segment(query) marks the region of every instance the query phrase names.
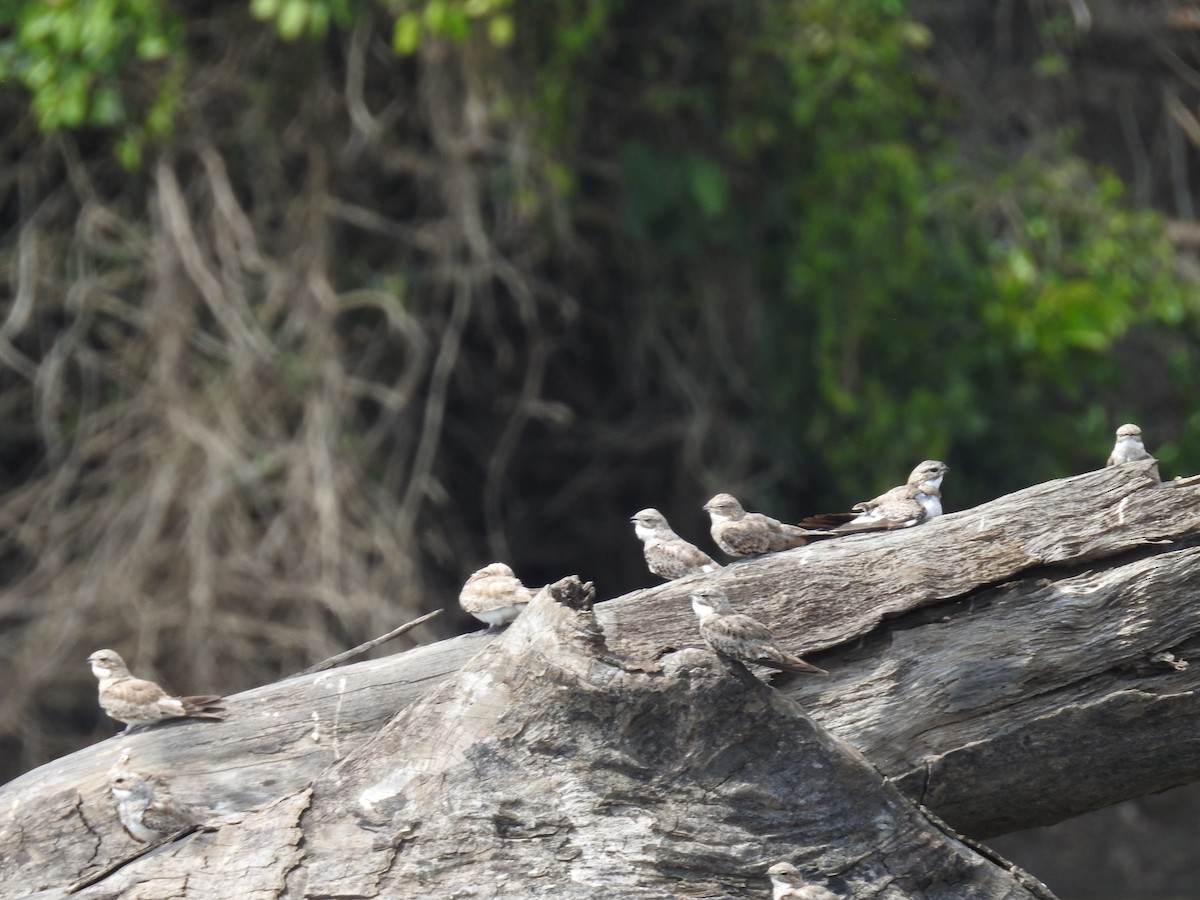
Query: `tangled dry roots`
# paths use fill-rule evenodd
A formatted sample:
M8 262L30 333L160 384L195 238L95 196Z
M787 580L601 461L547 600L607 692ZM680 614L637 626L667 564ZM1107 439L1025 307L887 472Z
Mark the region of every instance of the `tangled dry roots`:
M549 340L574 319L573 301L530 277L544 254L554 199L521 164L531 154L522 134L485 116L489 100L474 53L430 46L405 70L384 47L385 71L367 72L381 38L364 25L349 39L344 73L309 62L300 107L249 94L254 60L279 50L262 28L212 62L189 89L180 137L141 173L128 174L64 139L41 139L28 126L9 136L3 157L13 163L0 186L9 213L0 261L11 294L0 332L7 469L0 514L6 582L0 593L0 660L7 689L0 695L0 750L15 772L76 746L101 726L84 658L97 647L118 647L137 673L186 692L231 691L287 674L443 602L429 587L444 572L450 584L486 553L504 552L504 479L521 431L532 420L554 423L564 412L541 396ZM484 527L463 527L446 483L447 406L479 406L481 435L459 442L479 455L457 466L478 473ZM520 191L491 192L488 170L531 179ZM523 192L536 208L516 209L509 199ZM460 535L487 533L486 551Z

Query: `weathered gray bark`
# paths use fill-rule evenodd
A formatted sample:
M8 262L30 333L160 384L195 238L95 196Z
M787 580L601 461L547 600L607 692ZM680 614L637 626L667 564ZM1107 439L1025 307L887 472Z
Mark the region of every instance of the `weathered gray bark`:
M1192 485L1158 484L1152 465L1131 465L1040 485L905 533L849 537L734 565L706 577L725 585L737 603L833 674L827 679L793 679L773 691L716 670L706 653L662 654L699 643L686 595L696 580L666 584L596 607L608 649L545 611L497 640L477 634L381 660L272 685L233 698L227 723L182 723L106 742L38 770L0 789L0 897L64 885L135 849L116 823L103 776L122 748L130 747L135 768L169 778L175 796L233 821L133 863L80 895L114 896L139 878L163 877L146 896L406 896L405 891L464 897L551 890L558 896L590 896L604 883L614 896L767 896L762 870L774 859L802 860L843 895L865 896L887 883L892 896L937 893L939 883L963 896L1021 896L1016 880L943 835L799 710L859 751L906 792L970 835L981 836L1055 820L1114 801L1198 779L1200 714L1192 698L1198 668L1181 668L1200 631L1192 596L1200 580L1193 538L1200 528L1200 492Z

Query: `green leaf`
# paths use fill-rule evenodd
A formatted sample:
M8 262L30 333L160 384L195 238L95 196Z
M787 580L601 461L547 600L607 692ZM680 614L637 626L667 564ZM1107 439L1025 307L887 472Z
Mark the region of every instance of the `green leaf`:
M142 161L143 143L140 136L133 132L128 132L118 140L115 150L118 160L125 169L132 171L139 168Z
M717 216L725 210L727 188L724 172L715 164L704 161L696 161L690 169L691 192L704 214L710 218Z
M94 93L92 101L91 123L99 125L112 125L124 120L124 111L120 93L111 86L106 86L97 89Z
M286 40L295 40L303 31L309 15L309 5L307 0L285 0L276 22L277 31Z
M425 24L433 33L444 33L447 18L450 11L446 0L428 0L424 9L424 18Z
M487 29L489 38L492 44L497 47L504 47L510 45L515 35L515 27L512 17L506 14L497 14L488 21Z
M409 11L398 17L393 30L392 45L394 50L398 55L405 56L413 54L419 45L421 34L421 23L417 13Z
M262 20L274 19L279 13L282 4L282 0L251 0L250 7L251 14L255 17Z
M331 9L327 2L318 2L311 4L308 29L309 36L313 38L320 38L324 36L328 29L331 16Z

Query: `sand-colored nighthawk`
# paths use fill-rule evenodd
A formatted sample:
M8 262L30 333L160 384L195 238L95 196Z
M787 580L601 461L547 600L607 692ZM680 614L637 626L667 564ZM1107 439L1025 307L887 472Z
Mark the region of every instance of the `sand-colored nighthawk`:
M710 647L720 655L747 664L755 664L787 672L826 675L825 671L782 649L766 626L749 616L736 613L730 605L725 591L716 587L707 586L698 589L691 594L693 609L699 619L700 635Z
M771 866L767 873L771 880L773 888L773 900L838 900L837 895L822 886L805 882L804 878L793 864L781 861Z
M462 608L477 619L488 624L490 631L512 622L533 598L534 592L515 577L513 570L506 564L496 562L483 567L469 577L460 592L459 601Z
M815 537L828 536L798 526L786 524L763 514L745 511L737 499L728 493L719 493L709 500L703 508L709 513L711 521L711 534L718 547L727 554L734 557L746 557L803 546Z
M1145 448L1140 427L1135 424L1128 423L1121 426L1116 432L1116 439L1114 447L1107 461L1107 467L1134 461L1154 458Z
M682 538L673 531L664 516L657 509L647 508L638 512L631 518L638 538L642 540L645 559L649 570L654 574L669 581L699 572L710 572L720 568L720 564L694 545Z
M125 768L112 770L109 779L110 789L117 804L118 813L123 826L134 839L140 842L151 842L171 834L195 828L199 824L196 816L187 808L175 801L165 789L156 789L141 774Z
M184 717L220 720L224 711L219 695L172 696L154 682L132 676L119 654L109 649L101 649L87 657L93 672L99 681L98 695L100 706L110 717L126 724L125 732L167 719Z
M925 460L912 470L906 484L895 487L872 499L854 505L853 512L817 515L803 520L801 524L806 527L828 529L838 534L866 531L895 530L925 523L942 514L940 487L943 479L949 468L945 463L935 460Z

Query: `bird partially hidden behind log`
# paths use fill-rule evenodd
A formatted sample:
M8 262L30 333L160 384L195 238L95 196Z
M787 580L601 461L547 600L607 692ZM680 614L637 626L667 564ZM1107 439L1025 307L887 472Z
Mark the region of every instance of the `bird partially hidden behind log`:
M121 765L109 772L110 789L117 805L118 815L123 826L134 840L144 843L155 841L170 835L195 829L199 824L199 820L191 810L174 800L164 788L155 788L145 777Z
M514 571L506 564L496 562L483 567L470 575L460 592L459 602L462 609L489 626L488 631L494 631L514 621L534 597L534 591L524 585L515 575Z
M1127 423L1117 428L1115 445L1106 463L1109 467L1133 461L1152 459L1152 455L1145 448L1140 427L1135 424Z
M696 573L710 572L720 568L720 564L694 545L682 538L672 530L666 519L656 508L646 508L631 517L637 537L642 541L645 560L651 573L667 580L672 580Z
M724 590L711 586L698 589L691 594L692 606L699 619L700 636L719 656L745 664L752 664L792 673L827 675L826 671L780 648L770 630L764 625L751 617L734 611Z
M902 529L925 523L942 514L940 486L949 468L945 463L935 460L925 460L912 470L906 483L891 489L873 499L855 504L852 512L823 514L806 518L800 522L802 526L815 529L827 529L835 534Z
M733 557L744 557L779 551L803 546L811 540L829 534L783 523L764 514L745 511L738 500L728 493L719 493L709 500L703 507L709 514L711 522L711 534L715 542L722 551Z
M99 679L98 696L100 707L112 718L125 724L124 732L172 718L195 718L221 721L224 710L220 695L173 696L154 682L132 676L120 655L111 649L102 649L91 654L88 658L93 674Z
M803 877L793 864L781 861L771 866L767 873L773 885L773 900L838 900L837 895L820 885L806 883Z

